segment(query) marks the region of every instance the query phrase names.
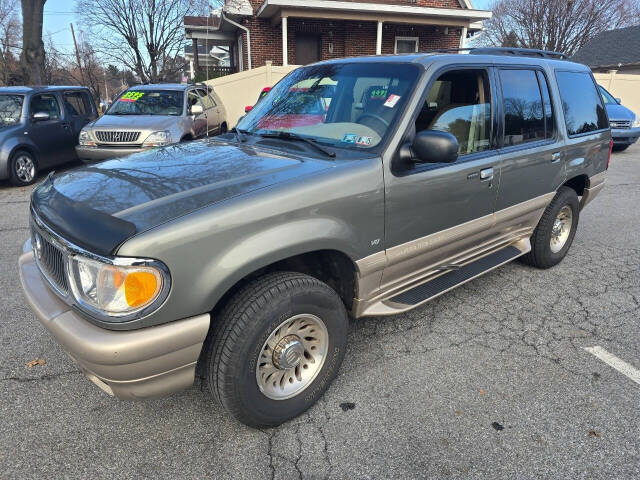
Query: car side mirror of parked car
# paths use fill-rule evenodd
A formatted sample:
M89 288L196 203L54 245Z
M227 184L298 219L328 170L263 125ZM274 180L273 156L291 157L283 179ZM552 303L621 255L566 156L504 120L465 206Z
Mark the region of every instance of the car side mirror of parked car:
M616 97L615 100L618 104L621 104L621 99L620 97Z
M51 119L49 113L45 112L37 112L32 116L32 120L35 122L47 121Z
M190 109L191 116L192 115L198 115L203 113L203 107L200 105L192 105Z
M404 159L414 163L451 163L456 161L458 156L458 142L455 136L447 132L432 130L424 130L417 133L411 145L406 145L402 148L401 155Z

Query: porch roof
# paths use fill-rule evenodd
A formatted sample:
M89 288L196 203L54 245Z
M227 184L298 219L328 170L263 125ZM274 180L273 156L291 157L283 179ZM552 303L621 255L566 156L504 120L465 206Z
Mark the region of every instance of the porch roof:
M271 19L274 24L279 23L281 18L286 17L320 18L336 20L376 21L390 23L424 24L467 27L474 29L481 28L481 21L491 18L491 12L469 8L448 8L426 7L380 3L326 0L307 0L303 2L296 0L265 0L257 13L257 17ZM466 6L472 3L463 2Z

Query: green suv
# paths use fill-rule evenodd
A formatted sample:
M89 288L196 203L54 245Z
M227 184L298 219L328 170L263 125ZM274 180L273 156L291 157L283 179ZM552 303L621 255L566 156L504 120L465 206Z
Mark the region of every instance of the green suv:
M341 59L299 68L278 83L226 136L165 147L47 177L31 197L31 236L19 261L23 290L36 315L96 386L119 398L136 399L166 394L191 386L198 371L211 393L236 419L254 427L275 426L302 413L321 397L337 373L345 354L348 317L375 317L408 311L516 258L541 269L559 264L572 244L581 211L603 187L611 151L611 134L605 109L590 70L551 52L485 49L463 54L440 53Z

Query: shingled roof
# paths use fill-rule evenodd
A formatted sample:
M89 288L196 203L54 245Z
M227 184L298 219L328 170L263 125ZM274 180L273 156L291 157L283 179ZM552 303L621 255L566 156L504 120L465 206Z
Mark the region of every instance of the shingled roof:
M599 67L615 67L633 64L640 64L640 25L636 26L613 30L603 32L597 35L578 51L572 58L572 60L585 64L592 68Z

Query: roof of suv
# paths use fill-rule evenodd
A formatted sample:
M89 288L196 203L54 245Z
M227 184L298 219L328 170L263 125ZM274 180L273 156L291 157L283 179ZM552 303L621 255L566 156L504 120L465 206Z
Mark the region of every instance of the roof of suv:
M0 93L19 93L24 94L34 92L50 91L73 90L88 90L88 87L82 86L60 86L57 85L53 86L20 86L4 87L0 87Z

